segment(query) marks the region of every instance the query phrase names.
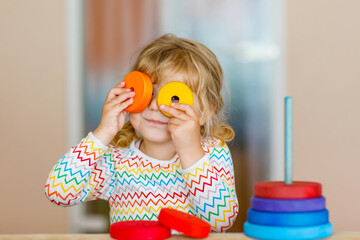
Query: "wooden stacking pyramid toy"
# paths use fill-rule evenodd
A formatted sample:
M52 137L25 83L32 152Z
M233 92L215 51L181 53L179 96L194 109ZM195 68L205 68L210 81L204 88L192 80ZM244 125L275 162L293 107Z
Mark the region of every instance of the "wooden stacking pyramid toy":
M292 181L292 97L285 97L285 181L259 182L255 184L254 195L251 200L251 207L248 211L248 220L244 225L244 232L247 236L258 239L319 239L329 237L332 233L332 226L329 220L329 213L325 205L325 199L322 195L322 187L320 183L312 182Z

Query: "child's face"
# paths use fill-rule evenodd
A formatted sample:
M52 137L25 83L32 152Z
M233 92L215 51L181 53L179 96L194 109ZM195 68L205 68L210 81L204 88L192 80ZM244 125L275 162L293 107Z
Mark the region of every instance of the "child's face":
M169 82L176 81L185 82L186 75L180 72L173 74L164 74L164 76L159 84L154 84L153 89L154 93L150 103L144 111L139 113L129 113L129 118L132 125L141 135L143 139L153 142L160 143L165 143L171 141L171 137L169 132L167 129L167 124L170 118L162 114L157 104L157 95L159 91L162 86ZM194 98L193 107L195 112L200 118L200 113L198 105L198 99L194 94Z

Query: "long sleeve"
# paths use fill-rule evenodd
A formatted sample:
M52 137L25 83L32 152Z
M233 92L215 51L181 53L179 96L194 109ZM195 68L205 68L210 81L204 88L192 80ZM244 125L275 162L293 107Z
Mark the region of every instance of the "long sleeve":
M227 145L223 147L209 147L206 143L203 147L206 153L206 155L192 166L182 171L182 174L186 181L186 185L188 189L189 200L196 213L196 215L210 223L212 227L212 231L222 232L231 227L238 213L238 202L235 190L234 171L231 155Z
M103 144L90 132L87 137L81 140L81 142L76 146L71 148L69 152L64 155L55 165L49 175L45 187L45 193L51 202L63 206L69 206L95 199L106 199L114 187L114 161L111 153L111 149Z

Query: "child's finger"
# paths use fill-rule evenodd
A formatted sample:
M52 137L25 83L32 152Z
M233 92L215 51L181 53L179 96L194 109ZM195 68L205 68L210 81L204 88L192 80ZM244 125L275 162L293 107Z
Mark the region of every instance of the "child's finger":
M169 122L168 123L168 124L172 124L178 126L182 125L184 122L185 121L178 118L171 118Z
M168 106L163 104L160 107L161 110L169 114L174 117L184 120L189 120L190 117L185 113L184 112Z
M118 83L113 87L116 88L120 88L118 87L123 88L125 86L125 82L123 81L122 81Z
M180 103L173 103L172 102L171 107L182 111L183 112L184 112L189 116L193 118L197 118L197 116L195 112L193 107L191 105Z
M135 96L135 92L130 92L132 91L128 92L122 94L115 97L107 103L110 105L115 105L120 103L128 99L129 98L133 98Z
M133 103L133 98L128 98L130 99L127 99L124 101L116 105L115 105L118 110L122 111L126 108Z
M110 90L107 96L106 101L110 101L111 100L117 96L123 93L130 92L131 92L131 90L126 88L119 87L115 87L111 89Z

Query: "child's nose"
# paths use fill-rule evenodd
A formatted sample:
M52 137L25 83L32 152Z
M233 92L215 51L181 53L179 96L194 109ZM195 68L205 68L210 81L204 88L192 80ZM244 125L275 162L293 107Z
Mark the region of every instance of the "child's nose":
M150 110L156 111L160 109L159 108L157 104L157 94L154 93L150 102L148 106Z

